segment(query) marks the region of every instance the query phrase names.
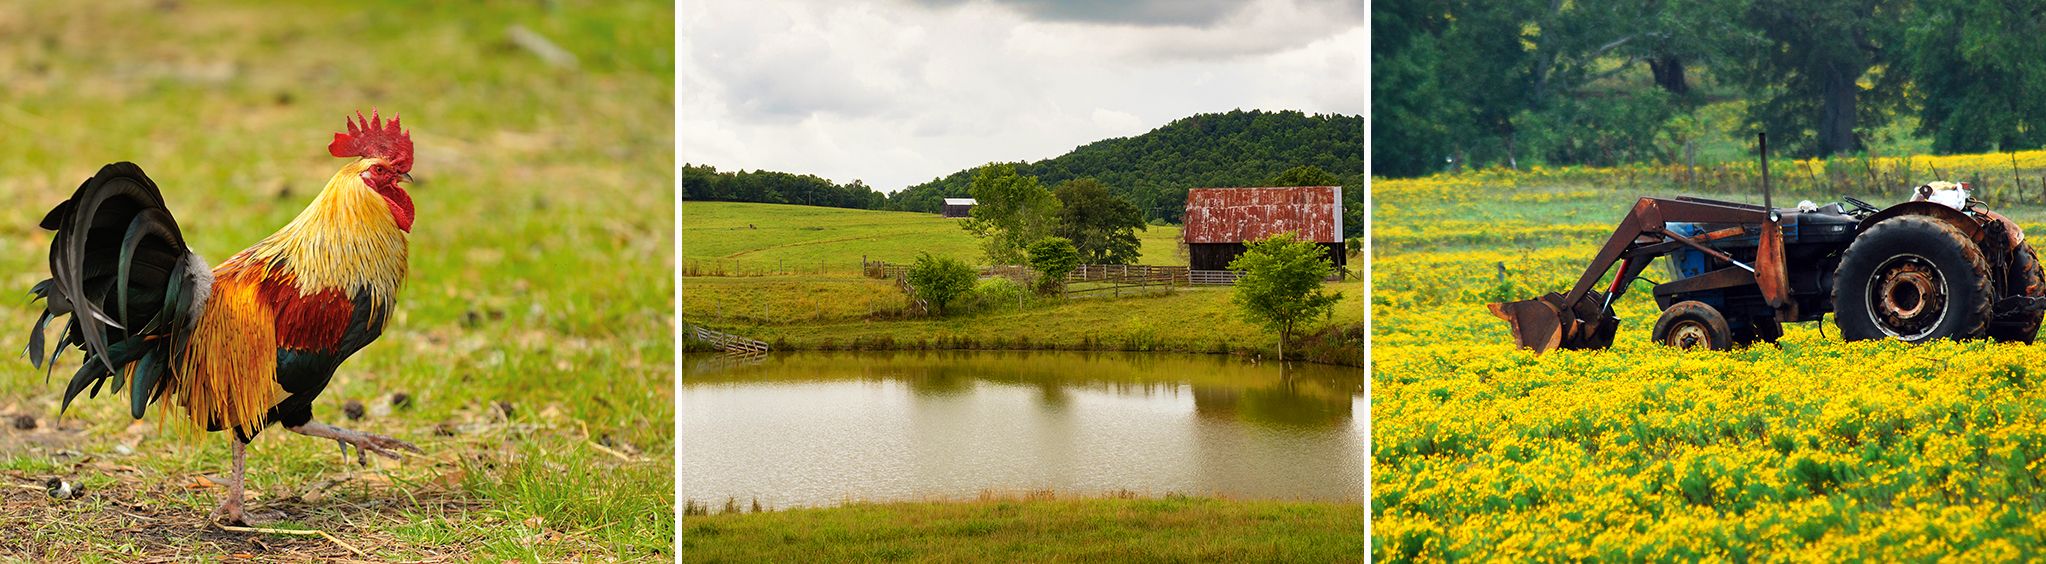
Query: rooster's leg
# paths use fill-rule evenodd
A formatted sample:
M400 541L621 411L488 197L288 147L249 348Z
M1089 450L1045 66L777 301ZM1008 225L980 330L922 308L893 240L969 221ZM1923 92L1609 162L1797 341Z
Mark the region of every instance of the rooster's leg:
M210 516L208 520L219 522L225 517L225 523L233 525L248 525L249 521L244 511L244 502L245 443L238 439L230 437L232 453L232 474L226 499Z
M375 453L398 461L402 452L423 453L418 447L390 437L329 426L318 422L309 422L300 426L286 428L291 431L306 436L332 439L341 445L345 459L347 445L356 446L359 464L367 465L366 453Z

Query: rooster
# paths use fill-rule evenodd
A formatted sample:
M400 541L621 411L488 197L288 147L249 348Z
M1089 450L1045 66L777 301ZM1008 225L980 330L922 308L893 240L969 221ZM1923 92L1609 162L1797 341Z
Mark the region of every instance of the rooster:
M26 353L39 370L73 346L83 351L82 365L65 386L62 411L87 387L96 398L103 384L128 393L132 418L142 418L149 405L168 402L199 429L231 432L232 472L225 499L208 520L248 524L243 502L246 444L273 423L298 434L338 441L345 461L349 445L356 447L356 463L367 464L367 452L400 460L402 453L421 453L417 447L394 438L329 426L314 420L311 407L342 361L380 336L408 270L408 239L415 215L412 200L400 183L409 181L414 148L397 115L387 122L374 112L365 120L358 111L327 148L334 157L356 159L341 167L307 209L280 230L213 268L189 249L156 184L134 163L107 164L42 219L41 227L54 232L49 261L51 276L31 289L46 307L34 325ZM44 357L46 329L52 320L69 315L53 349Z

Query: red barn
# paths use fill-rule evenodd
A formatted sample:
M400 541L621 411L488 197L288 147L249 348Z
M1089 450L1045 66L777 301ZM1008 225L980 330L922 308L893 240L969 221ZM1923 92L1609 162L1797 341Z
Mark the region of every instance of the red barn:
M1298 238L1315 242L1324 247L1331 262L1339 269L1345 265L1341 223L1342 207L1341 189L1337 186L1311 186L1307 187L1197 188L1188 191L1183 233L1189 256L1190 267L1195 270L1225 270L1229 262L1245 251L1245 242L1257 240L1278 233L1292 231Z

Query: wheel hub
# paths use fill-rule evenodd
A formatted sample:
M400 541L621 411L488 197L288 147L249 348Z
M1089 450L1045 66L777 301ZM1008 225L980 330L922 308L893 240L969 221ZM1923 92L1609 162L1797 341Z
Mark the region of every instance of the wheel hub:
M1891 259L1878 268L1875 277L1871 280L1870 311L1875 322L1884 332L1900 338L1913 339L1930 333L1944 317L1947 295L1944 280L1937 268L1920 256L1902 255Z
M1705 343L1709 340L1707 329L1703 324L1695 321L1685 321L1677 324L1670 330L1666 338L1666 345L1682 349L1689 349Z

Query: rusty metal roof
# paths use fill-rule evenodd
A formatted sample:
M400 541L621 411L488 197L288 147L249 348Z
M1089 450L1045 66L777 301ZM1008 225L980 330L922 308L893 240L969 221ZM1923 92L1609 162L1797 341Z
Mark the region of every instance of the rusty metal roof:
M1308 187L1198 188L1188 191L1183 234L1186 243L1236 243L1260 239L1279 232L1294 231L1303 239L1324 243L1341 243L1341 194L1338 186L1312 186Z

